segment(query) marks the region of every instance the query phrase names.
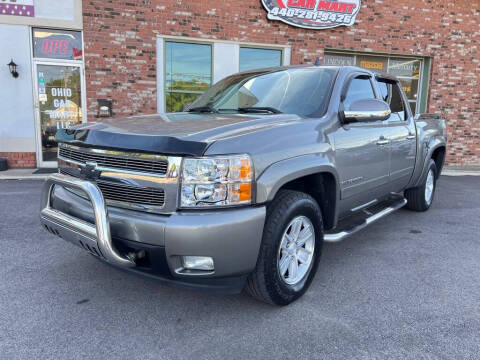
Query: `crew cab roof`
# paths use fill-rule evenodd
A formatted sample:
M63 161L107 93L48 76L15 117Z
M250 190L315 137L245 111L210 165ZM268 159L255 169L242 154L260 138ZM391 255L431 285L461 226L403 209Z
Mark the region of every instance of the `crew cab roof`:
M399 81L396 77L390 74L382 72L371 71L371 70L356 66L350 66L328 65L324 64L320 65L304 65L292 65L280 66L264 68L249 70L241 72L243 74L256 74L272 72L285 70L292 69L304 68L309 69L317 69L326 68L353 72L358 71L358 72L367 73L373 76L393 81Z

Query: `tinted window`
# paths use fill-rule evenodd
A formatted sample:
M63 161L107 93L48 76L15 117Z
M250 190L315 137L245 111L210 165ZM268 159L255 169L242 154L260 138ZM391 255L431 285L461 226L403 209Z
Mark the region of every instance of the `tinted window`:
M255 69L265 68L269 67L280 66L281 64L282 51L280 50L242 47L240 50L240 71L243 71Z
M344 102L344 106L346 110L349 110L352 103L359 100L364 99L375 99L375 96L370 79L363 77L354 78L350 83Z
M405 120L407 117L406 108L402 97L400 88L398 82L395 82L382 79L379 79L378 82L380 90L382 95L382 99L390 105L391 110L392 114L390 118L396 120Z
M316 69L302 68L271 72L243 73L228 77L213 86L192 104L189 108L207 106L223 112L230 112L242 107L274 107L282 112L307 116L317 116L322 115L330 94L332 82L337 70L322 68Z
M212 53L211 45L179 42L166 42L165 47L165 84L166 106L168 112L182 111L185 105L193 101L211 85Z

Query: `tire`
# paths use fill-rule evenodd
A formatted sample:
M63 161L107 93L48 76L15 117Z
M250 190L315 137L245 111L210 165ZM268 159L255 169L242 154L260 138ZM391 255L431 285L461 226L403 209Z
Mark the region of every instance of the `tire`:
M422 212L427 211L430 207L433 202L434 197L435 193L437 176L437 170L435 162L430 159L427 173L422 181L422 185L417 187L405 190L405 197L407 200L407 208L413 211Z
M246 286L246 291L256 299L275 305L288 305L303 295L309 287L317 270L321 254L323 239L323 227L321 209L315 200L310 196L304 193L290 190L281 190L267 209L267 216L261 245L255 270L249 275ZM282 263L283 275L281 274L280 263ZM298 229L298 239L294 234ZM298 246L305 240L303 247ZM313 233L308 230L313 228Z

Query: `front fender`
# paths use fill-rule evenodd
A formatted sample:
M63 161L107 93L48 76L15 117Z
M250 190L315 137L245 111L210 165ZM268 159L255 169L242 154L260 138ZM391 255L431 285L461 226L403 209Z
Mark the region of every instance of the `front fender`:
M271 165L258 177L256 187L256 203L264 203L272 200L280 188L287 183L293 180L306 176L318 173L327 172L334 176L336 184L338 184L338 174L334 166L334 162L330 155L326 153L312 154L298 156L277 162ZM340 197L339 187L337 185L336 195L337 205Z

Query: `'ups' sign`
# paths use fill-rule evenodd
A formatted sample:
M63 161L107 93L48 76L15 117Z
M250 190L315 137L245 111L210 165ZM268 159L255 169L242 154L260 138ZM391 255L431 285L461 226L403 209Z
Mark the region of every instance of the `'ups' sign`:
M336 0L332 1L312 0L262 0L263 5L267 9L268 13L267 18L273 20L279 20L291 25L304 28L319 29L331 28L339 26L350 26L354 24L355 18L359 11L361 6L361 0L352 0L342 1Z

